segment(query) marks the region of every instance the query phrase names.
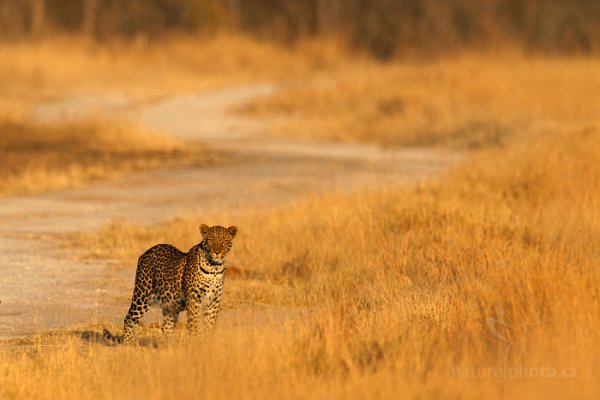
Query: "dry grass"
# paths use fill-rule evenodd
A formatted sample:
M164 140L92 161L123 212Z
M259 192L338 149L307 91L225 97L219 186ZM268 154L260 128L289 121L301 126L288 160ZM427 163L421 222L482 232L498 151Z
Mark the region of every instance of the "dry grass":
M388 145L449 145L461 148L476 148L504 143L510 135L523 133L541 127L558 126L562 127L598 122L600 105L600 61L596 59L579 59L525 58L507 53L501 56L481 55L465 55L428 62L418 63L411 62L382 65L364 62L351 64L348 68L329 73L316 74L309 83L305 79L289 83L285 90L259 101L249 109L257 115L281 118L281 123L274 125L273 132L286 135L352 141L366 141Z
M203 146L186 144L163 136L146 133L136 128L119 123L102 120L88 120L80 122L59 123L47 125L30 122L20 117L8 117L0 119L0 195L33 193L81 185L94 180L112 178L124 173L142 169L162 167L173 165L208 163L215 161L216 156Z
M329 43L302 42L293 50L239 36L222 35L209 39L196 39L188 37L174 37L157 42L123 42L97 43L74 37L56 37L38 41L8 42L0 43L0 105L25 104L42 99L62 96L73 92L92 91L123 93L143 100L180 92L189 92L250 82L269 82L306 74L315 70L332 68L347 59L336 45Z
M280 210L235 219L241 230L229 262L239 273L229 277L225 298L227 308L263 303L297 307L307 312L285 325L222 331L212 342L199 346L185 343L163 350L83 348L69 344L69 352L42 351L34 363L9 357L3 363L10 373L32 369L45 382L45 371L35 363L56 365L51 371L67 375L58 364L93 365L72 392L103 397L134 390L133 377L143 383L144 391L164 394L173 388L185 396L205 389L208 397L272 398L279 397L395 398L400 393L406 397L549 397L594 398L598 393L600 327L600 276L598 272L600 219L600 129L594 126L577 129L550 130L510 143L506 148L485 150L442 182L430 182L416 189L399 189L347 197L335 195ZM102 257L121 256L133 268L136 253L154 243L167 240L185 249L196 240L197 215L149 229L119 223L82 240ZM111 366L119 354L142 369L134 374ZM106 375L119 378L101 389L86 384ZM165 375L155 369L161 363L171 366ZM233 218L224 216L212 222L231 223ZM187 359L196 352L202 362ZM49 394L57 390L48 382Z
M338 48L332 44L301 42L297 51L237 36L224 35L203 40L186 37L174 37L153 43L139 41L134 43L124 42L97 43L74 37L54 37L47 40L0 43L0 168L0 195L39 192L78 185L100 178L107 178L133 170L178 164L199 163L200 153L204 162L212 162L215 158L198 146L191 147L176 141L149 135L136 128L100 118L91 121L58 123L50 125L39 124L30 114L37 103L82 93L91 98L94 93L125 96L141 102L180 92L192 92L250 82L271 82L325 68L334 68L343 58Z
M153 398L202 396L209 398L553 398L597 398L600 372L600 276L597 265L600 254L600 127L597 120L598 88L597 61L591 60L474 61L468 57L456 63L448 61L425 65L367 66L361 79L353 67L332 78L323 73L309 89L300 88L256 106L258 112L300 114L305 121L294 121L315 137L341 132L339 139L414 144L461 143L475 147L499 142L504 145L479 150L470 162L439 182L429 182L419 187L314 199L280 210L242 216L224 215L210 222L190 215L160 226L148 228L119 223L78 239L78 246L89 248L97 257L122 259L132 269L139 253L156 242L169 242L186 249L198 239L197 223L237 224L241 229L229 261L235 272L226 282L225 309L282 304L302 311L287 323L223 329L207 343L190 342L185 335L164 348L128 347L109 348L80 341L76 332L32 339L28 345L0 352L0 398Z

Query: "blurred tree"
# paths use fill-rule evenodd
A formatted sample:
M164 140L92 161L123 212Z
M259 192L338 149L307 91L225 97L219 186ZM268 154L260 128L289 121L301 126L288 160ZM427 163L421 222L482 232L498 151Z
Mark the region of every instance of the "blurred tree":
M96 19L98 7L98 3L97 0L83 0L83 8L82 29L83 33L88 36L94 36L96 29Z
M34 36L38 36L42 33L45 24L46 8L45 0L31 0L31 32Z
M437 54L463 48L479 48L490 45L511 44L532 52L595 53L600 52L600 0L313 0L0 0L0 40L27 35L38 35L49 27L58 32L80 33L104 40L109 40L114 37L137 38L158 38L172 32L198 32L209 34L219 31L235 31L289 44L306 37L334 36L370 53L379 58L386 59L408 54Z
M26 14L24 7L28 5L28 3L18 0L0 0L0 31L1 37L9 38L21 35L25 32L26 24L25 18Z
M241 24L243 30L267 38L281 42L288 43L292 43L303 37L314 36L318 30L318 21L317 10L318 0L300 0L296 1L276 0L244 0L240 2ZM324 20L322 24L326 24Z
M321 0L316 3L316 19L317 31L319 35L330 36L339 33L344 0Z
M226 0L227 18L227 22L226 22L228 30L238 30L240 23L240 0Z
M228 6L230 2L218 0L185 0L183 9L182 16L186 29L194 31L198 31L204 33L213 33L221 29L226 29L230 18Z
M388 59L405 46L410 46L413 41L417 41L421 39L415 36L418 26L425 14L426 9L422 2L415 0L375 0L369 1L355 0L351 3L349 19L354 28L351 34L354 45L367 50L376 57L382 59Z

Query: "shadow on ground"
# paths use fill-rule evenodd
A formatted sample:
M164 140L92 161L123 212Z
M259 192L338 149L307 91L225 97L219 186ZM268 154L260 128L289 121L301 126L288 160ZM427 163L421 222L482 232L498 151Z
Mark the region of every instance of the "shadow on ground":
M115 345L105 339L102 332L95 331L91 330L85 330L80 334L80 338L84 341L91 344L101 345L109 347L115 347ZM136 338L133 344L142 347L153 348L157 349L160 348L164 348L167 346L167 342L164 337L139 337L141 338Z

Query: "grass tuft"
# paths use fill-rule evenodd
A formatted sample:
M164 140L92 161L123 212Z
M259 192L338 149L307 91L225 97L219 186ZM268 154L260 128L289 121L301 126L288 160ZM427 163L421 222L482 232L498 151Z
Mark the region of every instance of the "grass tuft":
M103 120L89 120L78 122L48 124L38 124L19 117L0 118L0 195L29 194L69 187L78 186L95 180L112 178L125 173L144 169L186 164L213 162L216 156L210 154L209 150L199 144L188 144L163 136L144 132L137 128L120 123Z

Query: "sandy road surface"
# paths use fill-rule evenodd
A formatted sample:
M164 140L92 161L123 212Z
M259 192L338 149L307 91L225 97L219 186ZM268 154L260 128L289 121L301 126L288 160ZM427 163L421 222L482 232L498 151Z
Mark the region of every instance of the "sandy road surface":
M44 330L82 325L98 321L121 322L128 305L125 298L130 295L134 270L108 269L109 262L83 262L55 247L57 234L95 229L113 220L122 218L146 224L161 222L184 212L202 213L210 221L210 215L225 209L266 208L297 200L305 196L328 190L350 191L380 185L412 182L447 170L461 156L437 150L418 149L402 150L382 150L373 146L276 139L265 134L265 123L232 114L229 109L274 90L271 85L237 87L206 93L181 95L137 106L122 96L78 95L38 106L35 115L36 119L79 118L89 113L103 112L176 137L207 142L214 148L231 154L232 162L224 165L196 168L176 168L135 174L118 180L40 195L0 199L0 337L21 336ZM243 317L235 310L222 314L220 326L234 325Z

